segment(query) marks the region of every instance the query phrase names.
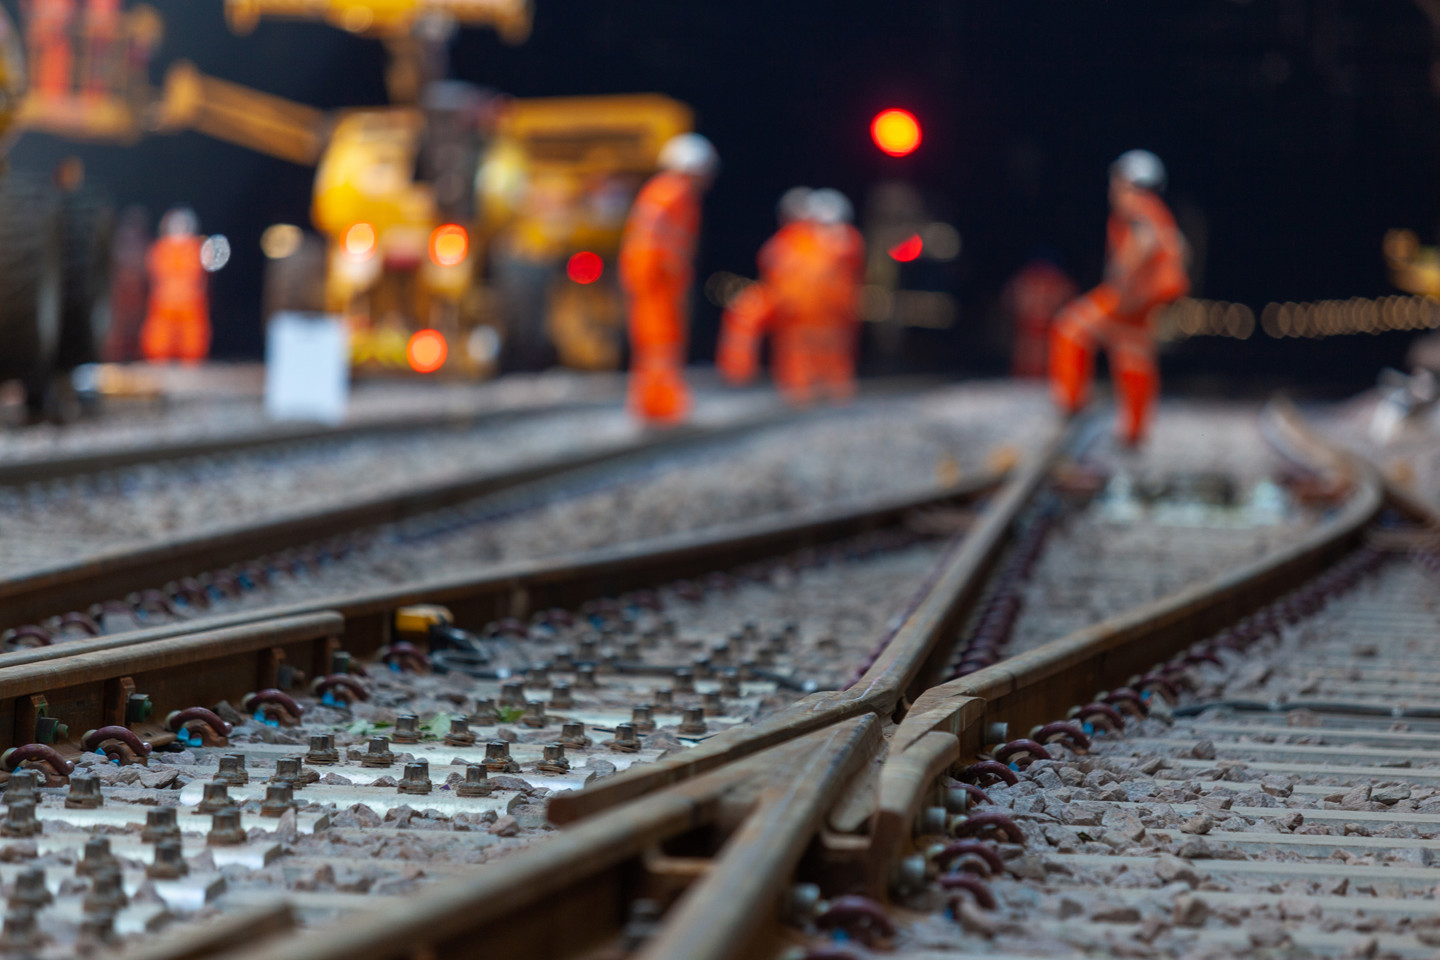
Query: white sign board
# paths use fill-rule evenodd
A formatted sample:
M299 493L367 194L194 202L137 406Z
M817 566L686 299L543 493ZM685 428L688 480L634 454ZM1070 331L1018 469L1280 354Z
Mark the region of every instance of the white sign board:
M267 327L265 403L266 415L273 420L295 420L337 424L345 419L348 401L350 362L349 330L341 318L324 314L286 312L274 314Z

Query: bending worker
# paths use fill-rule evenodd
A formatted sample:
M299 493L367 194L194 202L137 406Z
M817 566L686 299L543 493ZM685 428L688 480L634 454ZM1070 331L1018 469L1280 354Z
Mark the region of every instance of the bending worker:
M1051 338L1050 369L1053 392L1060 407L1068 413L1077 412L1088 400L1097 346L1107 347L1118 399L1119 433L1125 443L1136 446L1145 435L1159 388L1152 320L1158 309L1183 296L1189 290L1185 242L1161 197L1166 181L1165 167L1153 153L1134 149L1121 156L1110 169L1111 214L1107 226L1107 258L1104 282L1067 305L1056 318Z
M754 377L758 363L760 338L768 331L771 337L776 384L791 403L805 405L818 397L839 402L853 397L858 293L864 270L864 240L850 222L854 213L848 200L839 191L796 188L783 195L779 208L780 229L762 248L758 258L760 279L737 296L724 313L718 364L723 375L733 383L745 383Z
M639 192L626 223L620 251L620 279L628 298L630 339L632 354L628 404L634 414L647 422L670 425L684 420L691 404L684 378L688 331L687 295L692 281L693 259L700 220L700 200L719 168L718 155L709 140L691 132L669 139L659 154L660 171Z
M174 360L196 363L208 357L211 335L208 305L206 268L202 255L205 238L198 234L198 221L194 212L185 206L169 210L161 221L159 238L152 244L147 260L150 283L150 296L146 318L141 331L141 349L146 359L155 362Z

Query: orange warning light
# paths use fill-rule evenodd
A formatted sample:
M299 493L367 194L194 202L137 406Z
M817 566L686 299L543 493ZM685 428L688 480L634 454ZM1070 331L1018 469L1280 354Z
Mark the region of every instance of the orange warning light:
M580 251L571 256L567 265L567 274L572 281L581 284L589 284L598 280L603 272L603 260L598 254L588 251Z
M921 254L923 250L923 241L919 234L913 234L909 238L890 248L888 252L890 257L899 262L910 262L916 260Z
M344 246L346 251L351 257L361 260L367 259L375 252L377 237L374 227L366 222L357 222L348 228L344 236Z
M468 234L462 226L455 224L445 224L438 227L432 232L430 240L430 255L433 262L442 267L454 266L463 262L468 252Z
M900 157L910 154L917 148L921 141L921 128L915 116L908 111L892 107L877 114L871 125L871 135L875 143L882 151L891 156Z
M423 329L413 334L407 345L407 359L412 369L419 373L431 373L441 368L444 364L448 354L448 346L444 337L439 331L432 329Z

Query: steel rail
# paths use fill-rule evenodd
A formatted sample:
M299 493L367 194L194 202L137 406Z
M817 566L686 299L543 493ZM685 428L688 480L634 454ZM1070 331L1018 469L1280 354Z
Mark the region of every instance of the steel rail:
M0 608L9 627L72 610L82 610L100 600L158 586L170 581L344 533L404 520L474 499L543 482L575 482L577 477L666 451L680 451L792 420L797 415L781 410L714 427L684 427L578 454L552 456L503 471L478 472L458 479L426 484L400 493L372 497L259 524L244 524L203 534L193 534L137 548L114 550L0 581Z
M261 431L249 431L225 437L180 440L140 447L128 447L99 452L0 461L0 487L65 479L137 466L230 454L313 441L327 442L361 437L443 430L459 431L523 421L530 418L598 409L615 404L596 400L482 410L469 413L429 415L402 420L366 421L330 427L295 425L270 427Z

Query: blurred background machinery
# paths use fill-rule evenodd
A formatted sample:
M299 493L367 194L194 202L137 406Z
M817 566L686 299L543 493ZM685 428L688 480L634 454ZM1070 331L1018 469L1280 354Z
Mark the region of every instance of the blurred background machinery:
M319 20L384 41L391 56L386 78L392 104L330 114L203 74L189 62L172 67L150 121L157 131L193 130L316 169L311 217L318 237L290 224L275 225L261 241L268 259L264 310L328 311L349 318L358 368L484 375L498 368L539 369L557 362L586 369L614 369L621 360L621 305L611 266L628 208L666 140L692 126L689 108L664 96L644 95L519 100L443 77L444 45L457 27L490 25L515 42L527 35L529 11L525 2L343 2L339 0L230 0L226 10L233 28L244 30L265 17ZM415 336L440 345L417 364Z

